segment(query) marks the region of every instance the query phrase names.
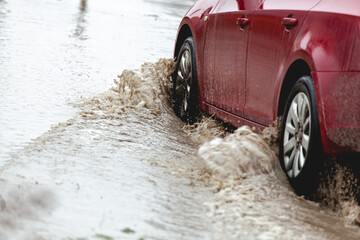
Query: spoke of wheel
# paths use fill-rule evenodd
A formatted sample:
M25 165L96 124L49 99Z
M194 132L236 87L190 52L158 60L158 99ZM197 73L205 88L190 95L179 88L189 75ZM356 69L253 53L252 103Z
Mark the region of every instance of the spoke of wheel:
M185 85L190 86L191 82L192 73L190 72L189 71L187 78L185 79L184 84L187 84Z
M304 123L303 127L304 131L305 131L310 128L310 116L308 116Z
M295 148L296 142L295 137L292 137L286 144L285 142L284 149L284 154L286 154L287 155L291 150Z
M295 157L293 163L293 168L292 175L293 173L292 177L296 177L298 175L299 171L298 165L299 161L300 152L298 151L296 151Z
M184 84L184 94L183 103L184 111L186 111L188 107L188 103L190 94L190 90L189 92L190 87L186 84L185 86Z
M294 148L291 153L290 157L288 157L288 161L286 162L285 163L285 168L286 170L290 170L293 164L294 158L296 153L296 149Z
M304 151L308 151L309 143L310 139L309 135L303 134L302 141L301 146L302 144L302 147L306 150Z
M291 135L295 135L295 131L296 131L294 126L293 126L291 122L287 122L286 125L286 131L288 131Z
M184 79L187 77L186 73L187 75L186 62L186 56L185 56L187 52L186 50L182 56L180 64L180 69L183 77Z
M181 71L182 70L178 70L178 75L177 73L178 76L177 81L181 80L182 82L184 79L184 77Z
M289 112L290 116L293 121L295 125L296 130L297 128L297 124L299 123L299 119L297 113L297 104L294 102L293 102L290 107Z
M300 93L299 96L298 94L296 98L297 108L297 114L299 121L300 122L301 122L302 114L302 109L304 102L303 96Z
M306 114L306 110L307 106L308 106L306 101L305 98L303 98L300 110L299 118L300 120L300 124L303 125L305 121Z
M300 150L299 165L299 167L300 171L303 167L305 163L305 154L303 150L303 148L301 145Z
M188 105L187 96L185 95L183 103L183 108L185 112L186 112L186 111L188 107Z

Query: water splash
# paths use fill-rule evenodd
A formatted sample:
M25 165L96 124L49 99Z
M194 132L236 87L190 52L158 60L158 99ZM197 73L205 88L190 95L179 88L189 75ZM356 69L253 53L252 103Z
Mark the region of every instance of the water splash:
M173 59L161 59L154 63L144 63L139 69L125 70L117 77L119 78L114 80L115 86L110 89L106 92L96 97L89 99L84 99L84 103L80 114L84 116L98 114L102 115L107 114L120 114L129 108L135 109L144 108L150 109L155 113L160 113L166 109L170 109L170 104L172 84L172 80L171 75L174 69L174 63Z
M323 159L320 185L315 196L311 196L325 208L330 210L344 219L345 224L350 225L355 225L360 226L360 207L358 204L360 200L360 190L359 181L360 177L359 170L359 159L354 159L339 157L338 158L332 157L327 157Z
M212 220L213 230L211 239L327 239L336 237L339 230L346 239L358 239L357 230L350 230L357 223L359 208L354 201L340 201L341 215L334 215L333 209L325 208L315 202L308 201L296 195L290 186L278 162L278 151L279 121L275 121L273 125L267 128L260 134L256 133L250 128L246 126L241 127L232 133L226 132L222 125L206 119L191 129L190 133L203 142L198 151L198 156L205 169L202 176L213 189L214 197L205 203L208 208L208 215ZM339 229L335 230L333 227L336 223ZM319 225L315 228L312 226L315 222ZM311 221L307 216L312 216ZM343 178L345 174L340 174Z
M197 122L193 124L188 124L184 125L183 130L196 141L200 144L202 144L209 141L214 138L218 137L222 138L229 134L227 127L225 126L220 122L214 118L213 117L203 116L200 122Z
M187 187L179 186L180 176L192 178L188 187L200 187L202 182L208 183L213 193L206 202L208 220L212 223L212 239L325 239L336 238L340 232L345 239L358 239L357 229L353 232L344 226L341 218L294 193L279 165L277 155L278 125L267 128L260 134L245 126L231 132L222 124L212 118L204 117L202 121L193 125L185 125L182 129L186 134L181 131L182 126L171 110L171 92L172 84L171 77L174 66L173 59L162 59L155 63L145 63L138 69L124 71L115 82L115 86L104 93L89 99L83 99L80 113L68 122L59 124L37 139L24 151L24 155L32 156L28 162L35 169L40 165L47 170L54 167L51 161L44 163L36 162L35 159L57 159L60 153L63 163L56 165L56 170L66 181L68 176L59 173L68 171L66 163L71 162L71 167L79 172L84 170L81 160L91 157L90 165L96 170L89 172L94 179L93 172L100 172L108 177L108 181L102 176L98 176L101 185L110 185L113 190L116 181L123 182L124 178L114 178L113 169L118 169L118 163L122 156L116 155L120 149L127 153L136 151L138 160L130 162L124 159L121 168L128 166L129 172L123 172L127 182L128 174L143 173L145 165L141 162L144 158L144 152L148 153L149 165L170 171L174 184L165 190L174 189L187 193ZM343 202L344 216L354 219L358 213L352 202ZM152 174L150 179L157 179L156 184L168 184L170 177L166 174L163 181ZM0 199L0 210L7 208L9 200L8 195ZM72 193L72 184L62 184L58 186L65 189L66 194ZM79 174L77 181L85 183L89 180L88 176ZM195 143L195 147L190 144L186 135L191 137ZM81 191L76 188L74 195L78 197ZM196 159L196 146L199 146ZM22 160L20 156L19 163L24 164ZM108 189L103 188L104 195ZM192 203L193 198L187 196ZM77 206L70 204L75 210ZM102 171L98 171L101 165Z
M275 153L270 148L260 135L256 134L252 129L247 126L244 126L237 129L234 133L229 135L224 138L216 138L207 143L203 144L199 149L198 154L203 161L207 169L214 175L222 179L237 178L246 178L247 176L251 176L270 173L274 171L274 166L276 159Z

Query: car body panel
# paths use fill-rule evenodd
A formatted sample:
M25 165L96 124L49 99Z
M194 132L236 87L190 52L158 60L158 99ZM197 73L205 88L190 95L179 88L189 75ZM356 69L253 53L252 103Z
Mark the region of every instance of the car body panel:
M344 0L340 3L336 0L322 0L312 11L307 21L317 21L319 26L318 28L317 37L314 36L314 42L318 41L318 45L323 45L323 47L318 46L317 48L330 53L322 54L326 56L320 57L314 56L313 58L318 61L316 68L317 71L360 71L360 1L356 0ZM326 59L328 54L332 59ZM311 48L316 49L316 45ZM316 33L314 28L313 34ZM335 49L331 49L332 46Z
M313 74L313 78L317 81L318 102L319 118L321 118L322 135L322 139L325 152L331 154L351 152L360 152L360 99L359 95L360 91L360 72L318 72Z
M256 8L263 1L247 0L240 1L232 0L221 1L209 16L204 55L203 68L204 72L204 101L215 106L239 116L243 116L243 109L245 102L245 78L246 68L247 48L250 31L250 26L244 26L244 28L240 28L239 24L240 19L248 19L251 23L253 14Z
M179 32L184 25L189 27L195 42L198 76L200 108L237 127L246 124L261 129L273 122L282 112L279 102L283 99L282 87L292 83L285 79L291 66L299 60L303 61L308 67L314 82L319 116L321 138L324 152L330 154L338 154L360 152L359 144L360 114L359 104L360 82L360 0L344 0L340 3L334 0L253 0L201 0L196 2L186 15L180 25ZM295 17L298 21L297 25L290 29L285 29L281 22L284 17ZM244 30L238 29L234 20L243 16L250 18L250 23ZM219 18L214 17L217 12ZM183 44L178 41L177 46Z
M244 112L244 117L262 124L267 125L271 123L276 116L273 106L276 105L276 93L277 81L281 81L286 73L285 66L288 54L307 14L310 8L317 4L319 0L307 0L305 6L296 10L284 10L288 7L291 8L297 0L282 1L278 0L265 0L264 4L260 8L255 11L248 48L246 84L246 102ZM282 25L282 20L286 18L292 18L298 21L297 25L290 29ZM280 9L279 2L283 2Z
M225 122L230 123L234 126L236 127L240 127L244 125L247 125L257 132L259 133L266 128L266 126L256 123L244 118L238 116L209 104L205 103L204 106L204 111L205 111L215 117L221 119Z
M302 29L301 35L298 43L300 48L303 49L309 53L314 62L316 71L350 71L350 65L353 49L354 40L358 33L357 22L358 17L347 15L342 15L334 13L310 12Z
M350 64L349 71L360 71L360 34L360 20L358 17L357 21L358 25L358 30L353 44L352 55L351 59L350 60Z
M289 55L299 59L304 59L308 64L312 72L312 76L315 86L320 125L320 129L324 152L328 154L340 154L354 152L360 152L360 148L355 146L360 142L359 132L360 124L360 112L358 96L360 92L360 77L357 71L359 71L360 54L359 27L358 25L359 21L360 11L358 15L354 15L353 7L357 4L360 9L360 2L351 0L344 1L340 8L336 8L339 4L331 0L323 0L311 10L306 18ZM332 5L331 11L328 7ZM350 4L353 8L349 8Z

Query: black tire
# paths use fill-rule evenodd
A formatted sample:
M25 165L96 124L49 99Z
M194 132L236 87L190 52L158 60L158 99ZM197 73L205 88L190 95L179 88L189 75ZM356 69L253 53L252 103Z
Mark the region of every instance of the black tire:
M319 167L323 154L319 127L319 123L314 84L310 76L304 76L297 80L290 93L286 103L282 121L279 151L279 157L281 166L285 173L290 183L297 194L308 196L316 191L319 183Z
M197 79L196 56L195 51L194 42L192 37L188 37L184 42L178 54L177 59L175 71L173 77L173 105L175 114L183 121L189 123L193 123L196 121L199 114L199 107L198 86Z

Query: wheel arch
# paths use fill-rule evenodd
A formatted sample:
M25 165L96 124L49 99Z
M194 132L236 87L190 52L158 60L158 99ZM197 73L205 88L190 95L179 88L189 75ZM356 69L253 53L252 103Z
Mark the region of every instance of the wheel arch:
M283 114L287 99L289 95L291 90L295 83L300 77L304 75L307 75L311 76L311 69L308 63L302 59L297 59L291 64L286 73L283 81L282 84L279 97L278 104L277 116L279 117Z
M175 45L174 54L174 58L176 61L176 58L184 41L189 37L193 37L193 34L189 25L185 23L185 24L182 25L177 36L177 39Z

